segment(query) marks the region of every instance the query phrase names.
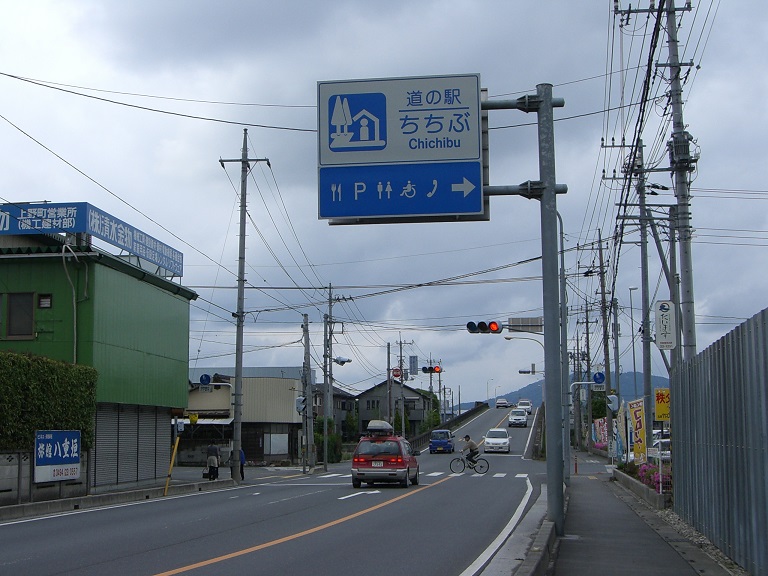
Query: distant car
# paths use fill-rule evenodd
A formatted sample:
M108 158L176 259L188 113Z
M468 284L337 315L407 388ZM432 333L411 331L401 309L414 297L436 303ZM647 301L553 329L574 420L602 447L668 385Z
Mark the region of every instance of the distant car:
M449 430L445 429L436 429L438 430L433 430L430 436L429 447L429 451L431 454L438 453L453 453L455 449L454 440L455 435Z
M509 434L505 428L491 428L484 437L484 452L501 452L510 453Z
M353 488L359 488L364 481L369 485L378 482L392 483L397 482L403 487L407 487L410 483L417 486L419 482L419 465L416 457L420 452L412 448L410 444L405 438L395 435L393 428L388 422L380 420L373 420L368 425L367 434L361 438L353 454L351 474Z
M508 408L509 404L506 398L500 397L495 400L495 407L498 408Z
M519 408L523 409L530 415L532 412L532 404L530 400L519 400L517 404L517 408Z
M508 427L527 427L527 420L528 414L526 410L522 408L516 408L511 411L508 420Z

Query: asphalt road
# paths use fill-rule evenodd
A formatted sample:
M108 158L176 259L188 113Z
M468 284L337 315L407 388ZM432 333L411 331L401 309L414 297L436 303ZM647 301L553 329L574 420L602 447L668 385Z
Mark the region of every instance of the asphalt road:
M531 428L509 430L512 437L512 454L486 454L491 469L483 477L468 472L453 476L449 469L450 454L420 455L420 484L404 489L392 484L353 489L347 463L329 466L328 473L308 475L296 470L247 469L247 483L229 489L0 524L0 573L48 576L109 574L153 576L177 574L206 575L310 573L319 576L355 570L372 576L402 573L428 575L464 575L472 573L491 555L502 538L537 498L545 477L545 463L527 461L520 458ZM506 425L507 410L489 410L457 432L479 439L490 427Z

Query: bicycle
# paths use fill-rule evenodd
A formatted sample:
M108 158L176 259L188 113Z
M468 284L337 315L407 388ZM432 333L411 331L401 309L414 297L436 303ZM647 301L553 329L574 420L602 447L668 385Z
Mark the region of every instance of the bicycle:
M489 464L487 460L481 457L477 458L474 466L470 461L469 462L463 454L451 460L450 465L451 471L455 474L463 473L466 468L468 468L481 475L486 473L489 469Z

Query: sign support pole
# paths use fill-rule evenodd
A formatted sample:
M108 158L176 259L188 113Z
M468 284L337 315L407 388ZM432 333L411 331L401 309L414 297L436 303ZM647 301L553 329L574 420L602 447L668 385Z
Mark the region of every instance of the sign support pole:
M543 303L545 360L546 441L547 451L547 518L554 523L557 535L564 535L563 458L563 439L561 431L561 355L558 274L558 230L555 182L556 182L555 165L552 84L538 84L537 88L538 104L538 123L540 179L544 186L540 201L542 249Z

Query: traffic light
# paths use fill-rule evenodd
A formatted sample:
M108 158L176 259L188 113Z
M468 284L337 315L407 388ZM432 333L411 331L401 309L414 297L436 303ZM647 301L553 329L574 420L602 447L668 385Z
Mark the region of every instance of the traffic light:
M440 365L437 365L433 366L426 366L422 367L422 372L425 373L441 373L442 369Z
M503 332L503 326L500 322L492 320L493 321L485 321L475 322L471 321L466 324L469 333L492 333L497 334Z
M300 396L296 398L296 411L300 414L302 414L306 409L306 397L302 396Z

